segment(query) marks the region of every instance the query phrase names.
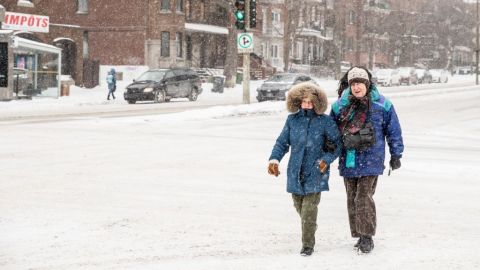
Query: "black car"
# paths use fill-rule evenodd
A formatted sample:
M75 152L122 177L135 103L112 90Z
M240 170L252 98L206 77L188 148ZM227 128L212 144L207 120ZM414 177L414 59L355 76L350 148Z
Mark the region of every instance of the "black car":
M124 94L124 98L129 104L133 104L139 101L152 100L157 103L162 102L167 102L174 98L187 98L191 101L197 100L198 95L202 93L201 82L200 78L196 72L187 68L179 68L177 69L155 69L146 71L137 79L131 84L127 86Z
M317 83L309 76L304 74L286 73L282 73L274 75L264 82L257 90L257 97L258 102L269 100L286 100L286 92L294 85L303 82L309 81L313 83Z

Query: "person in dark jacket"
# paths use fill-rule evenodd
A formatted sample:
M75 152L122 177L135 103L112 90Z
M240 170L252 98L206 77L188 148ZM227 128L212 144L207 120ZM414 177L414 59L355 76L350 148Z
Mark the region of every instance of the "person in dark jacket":
M110 94L114 100L115 98L114 93L116 89L116 74L115 69L112 68L108 73L106 80L107 82L109 92L108 93L107 100L110 100Z
M390 153L390 169L399 169L401 165L400 161L404 148L400 123L392 103L380 94L375 85L371 83L371 75L366 68L354 67L347 73L348 87L343 90L341 81L338 93L340 97L332 106L331 115L338 125L342 138L343 147L339 162L340 175L344 177L347 196L347 204L351 234L355 238L360 238L354 246L364 253L369 253L374 247L373 237L376 231L376 209L373 197L377 184L378 176L383 174L385 168L384 164L385 156L385 140L388 144Z
M329 176L329 165L339 156L341 149L340 135L336 124L330 116L325 114L328 103L326 95L318 86L312 83L305 82L292 87L288 92L287 101L287 109L291 113L288 117L281 133L276 141L269 159L268 173L275 176L280 174L278 164L291 147L291 152L287 170L287 192L292 194L294 205L301 219L302 237L302 244L301 255L308 256L314 252L317 211L321 192L329 190L328 182ZM334 151L324 149L326 140L332 143Z

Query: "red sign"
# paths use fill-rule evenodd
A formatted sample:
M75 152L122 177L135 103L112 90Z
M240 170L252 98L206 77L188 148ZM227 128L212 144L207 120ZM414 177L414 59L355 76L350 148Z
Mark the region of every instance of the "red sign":
M2 29L16 30L20 30L34 32L45 32L45 33L49 32L49 16L44 16L29 14L9 12L5 12L5 21L2 25Z

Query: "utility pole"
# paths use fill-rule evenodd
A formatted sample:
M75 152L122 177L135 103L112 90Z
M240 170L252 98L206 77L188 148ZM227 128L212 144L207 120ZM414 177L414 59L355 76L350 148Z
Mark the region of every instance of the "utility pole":
M476 55L476 70L475 68L476 74L476 85L480 84L479 83L479 73L478 69L479 65L479 1L477 0L476 3L476 51L475 49Z
M248 52L243 54L243 103L245 104L249 104L250 102L250 89L249 85L250 79L250 53ZM249 33L248 32L250 28L250 0L245 0L245 32Z

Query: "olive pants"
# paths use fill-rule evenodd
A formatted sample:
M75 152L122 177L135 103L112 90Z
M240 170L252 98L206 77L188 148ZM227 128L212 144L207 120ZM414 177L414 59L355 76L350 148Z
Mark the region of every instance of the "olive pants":
M313 248L315 244L315 234L317 227L316 221L317 219L318 205L320 201L321 193L312 193L304 196L292 194L295 209L300 216L301 220L302 236L302 243L303 247L308 247Z
M344 178L344 183L346 188L347 198L347 204L350 228L352 237L360 237L360 235L367 235L371 236L375 235L376 229L376 209L373 197L376 188L378 176L363 176L365 177L351 178Z

